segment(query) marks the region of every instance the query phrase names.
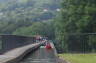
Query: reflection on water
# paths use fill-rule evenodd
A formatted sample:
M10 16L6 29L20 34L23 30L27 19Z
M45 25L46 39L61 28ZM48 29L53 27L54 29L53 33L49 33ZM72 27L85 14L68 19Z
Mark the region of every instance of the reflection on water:
M41 48L39 49L33 53L30 53L27 57L23 59L20 63L56 63L56 58L54 52L54 50L53 49L49 49L49 50L45 48Z

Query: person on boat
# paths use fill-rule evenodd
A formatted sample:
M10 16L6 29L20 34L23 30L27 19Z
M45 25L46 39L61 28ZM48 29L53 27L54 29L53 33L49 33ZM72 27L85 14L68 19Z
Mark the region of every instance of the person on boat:
M46 42L45 48L47 49L51 49L52 48L50 43L48 42Z

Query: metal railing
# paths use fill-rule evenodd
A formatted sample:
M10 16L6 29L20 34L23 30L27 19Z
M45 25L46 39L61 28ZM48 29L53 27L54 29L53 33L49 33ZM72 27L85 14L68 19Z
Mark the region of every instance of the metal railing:
M34 37L28 37L24 36L10 35L0 35L0 53L8 51L12 49L26 45L34 43L35 41Z
M0 52L2 49L2 44L1 35L0 38Z
M85 53L94 52L92 53L96 52L96 33L82 33L78 34L75 33L71 34L65 34L64 39L63 37L64 40L60 42L57 43L57 47L58 51L63 52L69 52L74 53L75 52L80 53L78 52L82 53L81 52ZM59 44L60 44L60 45L59 46Z

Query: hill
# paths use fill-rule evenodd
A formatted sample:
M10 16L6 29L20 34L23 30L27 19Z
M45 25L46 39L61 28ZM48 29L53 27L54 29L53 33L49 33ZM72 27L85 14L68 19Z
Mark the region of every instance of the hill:
M3 2L7 0L4 0L0 7L1 8L0 13L1 17L0 15L1 19L0 21L2 21L4 19L4 21L7 21L5 19L8 18L10 18L11 20L15 20L18 18L22 19L20 18L28 19L33 21L37 21L46 20L53 18L56 14L54 13L56 13L56 9L60 8L60 4L59 6L60 3L57 2L60 0L11 0L13 1L9 0L7 2Z
M33 22L42 21L46 21L50 20L54 18L58 12L57 9L61 8L60 7L60 1L62 0L0 0L0 34L11 34L16 30L20 28L25 27L31 26Z

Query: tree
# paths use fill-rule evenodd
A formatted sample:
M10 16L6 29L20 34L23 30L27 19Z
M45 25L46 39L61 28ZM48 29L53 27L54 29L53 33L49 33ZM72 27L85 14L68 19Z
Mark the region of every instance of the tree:
M61 20L60 20L57 22L55 23L58 23L56 28L57 38L60 38L58 39L62 47L63 47L62 50L68 51L70 47L69 45L71 42L72 47L73 46L76 46L76 44L72 44L73 43L75 43L74 40L73 40L70 41L70 36L72 39L74 36L74 39L75 39L74 34L73 36L73 37L71 36L69 35L72 34L76 33L75 34L86 33L91 33L96 32L95 28L96 24L95 25L96 20L95 15L96 17L96 7L95 9L96 5L95 3L96 1L94 0L63 0L61 12L62 16ZM89 36L84 36L86 39L84 43L80 42L82 41L77 41L81 46L79 47L78 45L78 47L81 51L82 47L80 47L84 44L89 47L90 42L92 45L92 42L86 41L90 39L86 37L88 37ZM82 40L85 38L80 39L82 38L80 36L79 40ZM87 46L86 49L87 50L88 50Z
M20 28L13 32L13 34L17 35L21 35L30 36L39 35L47 37L50 39L54 39L54 28L52 24L54 23L47 21L49 22L34 22L31 26L23 27Z

